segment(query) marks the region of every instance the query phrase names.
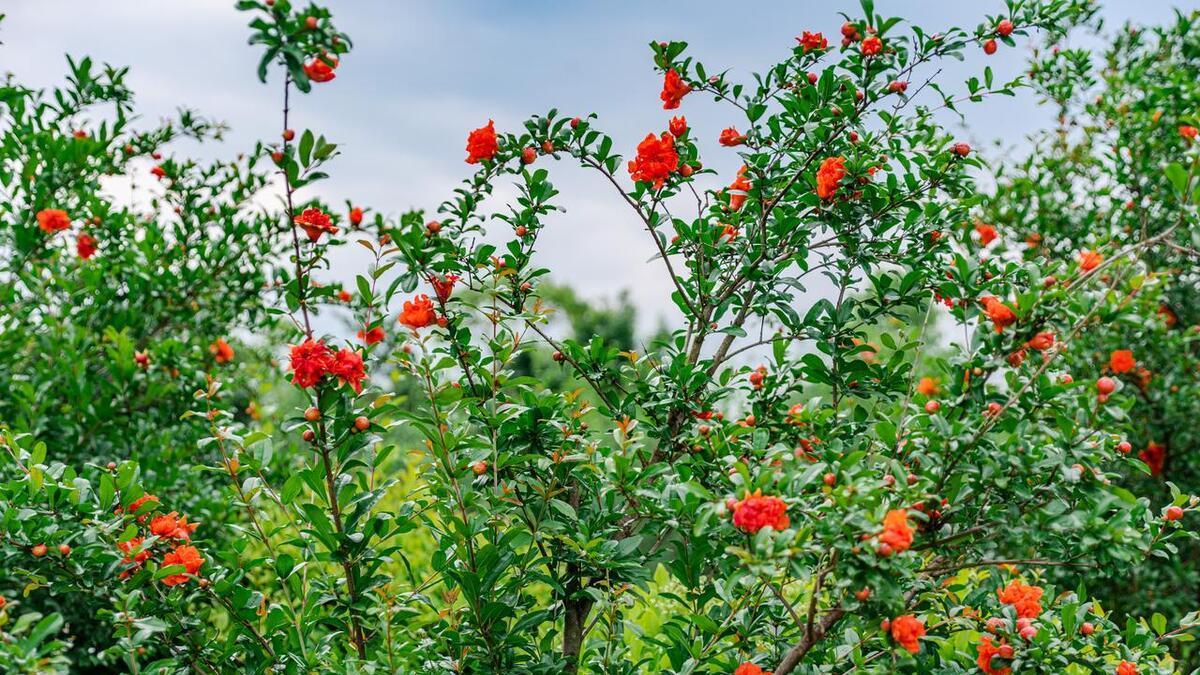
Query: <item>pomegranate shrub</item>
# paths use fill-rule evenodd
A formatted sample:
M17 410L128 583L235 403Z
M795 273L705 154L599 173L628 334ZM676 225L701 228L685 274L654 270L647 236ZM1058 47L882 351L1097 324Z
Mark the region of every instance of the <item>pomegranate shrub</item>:
M1177 550L1199 500L1177 492L1136 497L1121 485L1144 462L1128 450L1130 387L1064 354L1112 334L1098 315L1131 311L1153 320L1129 278L1147 249L1194 225L1195 210L1180 202L1177 225L1073 261L1056 249L1029 256L979 255L1000 233L980 219L990 208L971 178L982 164L973 148L940 127L938 115L1027 85L996 81L990 67L960 86L943 80L938 62L968 54L1009 59L1018 40L1057 40L1096 11L1086 0L1014 1L975 27L934 33L876 14L870 0L832 36L803 29L785 59L750 78L734 78L690 56L683 41L650 45L663 90L645 93L646 110L663 109L642 139L613 140L594 115L547 112L509 130L489 119L467 135L465 160L475 172L429 217L415 211L397 219L329 207L313 195L339 150L322 132L290 127L292 107L317 105L341 68L353 68L349 41L322 6L244 0L263 80L280 86L280 137L262 145L254 160L275 166L278 205L259 215L278 225L287 264L274 271L279 303L245 325L287 339L286 373L298 404L273 425L246 418L227 389L243 376L197 365L187 428L208 430L193 449L234 510L198 527L187 494L163 495L155 475L131 460L105 465L57 451L34 424L5 434L5 562L51 603L86 597L109 640L97 660L132 671L493 673L1044 672L1169 673L1177 668L1169 648L1195 621L1110 615L1085 589ZM647 352L609 341L560 338L540 294L539 236L558 208L550 171L559 161L579 166L629 209L683 319ZM47 196L7 213L36 248L74 219L51 200L68 188L49 186ZM371 253L352 293L319 283L331 248L351 240ZM521 364L533 352L547 353L578 387L548 387ZM354 337L324 334L314 316L337 306L350 309ZM710 100L729 116L725 129L694 128L686 112ZM718 173L700 153L713 140L741 169ZM401 379L413 402L382 389L386 374ZM817 300L804 288L821 277L833 287ZM401 468L416 468L420 482L397 482ZM395 441L406 437L418 446L401 457ZM938 323L963 339L936 340ZM492 207L497 186L514 198ZM660 621L637 622L650 606ZM213 363L228 352L214 341Z

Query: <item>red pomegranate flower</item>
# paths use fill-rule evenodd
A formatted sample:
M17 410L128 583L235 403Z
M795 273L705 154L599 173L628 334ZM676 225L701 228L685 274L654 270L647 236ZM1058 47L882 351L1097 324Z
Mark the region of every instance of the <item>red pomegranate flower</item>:
M1135 663L1124 660L1122 660L1115 670L1115 675L1138 675L1138 667Z
M1182 125L1178 127L1178 132L1181 137L1190 141L1195 140L1200 133L1200 129L1194 126L1186 125Z
M781 498L772 496L763 496L760 489L753 494L748 494L745 498L734 505L733 523L736 528L753 535L765 527L771 527L779 532L789 527L790 521L786 513L787 505Z
M733 675L768 675L762 668L755 664L750 662L744 662L735 670Z
M822 50L828 47L828 40L819 32L815 32L804 31L801 36L796 38L797 41L803 48L804 53L814 50Z
M69 228L71 224L69 216L65 211L58 209L43 209L36 214L36 218L40 229L47 233L52 234Z
M188 575L196 576L205 561L197 549L189 545L181 545L174 550L165 554L161 566L182 565L185 569L185 574L178 574L165 577L162 581L166 586L175 586L188 582Z
M361 394L363 387L362 382L366 376L364 364L360 354L356 351L348 348L342 348L334 357L329 369L329 373L344 383L349 384L356 393Z
M315 58L311 61L305 64L303 68L305 74L312 82L323 83L333 80L336 76L334 72L338 65L338 58L327 55Z
M77 237L76 243L77 253L79 257L86 260L93 256L97 250L97 240L89 234L81 232Z
M728 127L721 132L719 136L719 142L722 146L731 147L742 145L746 140L746 136L741 134L733 127Z
M1088 272L1099 266L1103 259L1103 255L1093 250L1089 250L1080 253L1078 257L1078 261L1081 271Z
M1019 618L1032 619L1037 618L1042 612L1040 601L1044 592L1041 587L1025 584L1021 579L1014 579L1005 588L998 591L999 599L1001 603L1013 606Z
M633 180L653 183L655 189L661 188L666 179L679 168L679 157L674 145L674 138L668 133L664 133L659 137L649 133L638 146L636 158L628 163L628 170Z
M460 278L457 274L448 274L441 277L435 275L431 275L429 280L435 291L435 295L441 303L447 302L451 295L455 284Z
M879 54L883 48L882 40L877 36L872 35L864 39L860 45L861 53L865 56L871 56Z
M846 175L845 157L830 157L823 160L816 174L816 192L819 198L827 200L834 196L838 188L839 181Z
M490 160L495 156L498 150L498 142L493 120L489 120L487 125L474 130L469 133L466 146L468 154L466 162L470 164L475 164L482 160Z
M906 509L893 509L886 514L883 523L884 530L878 536L880 543L889 547L892 552L900 553L909 549L913 543L914 532L909 523Z
M385 336L385 332L380 325L365 331L361 330L357 333L357 337L367 345L375 344L383 340Z
M979 237L981 245L986 247L998 237L997 233L995 229L992 225L983 223L977 223L974 228Z
M918 640L926 634L926 630L924 624L912 615L903 615L891 620L891 635L894 641L911 653L916 654L920 648Z
M677 138L682 137L687 132L688 126L686 117L682 116L671 117L668 125L668 129L671 134Z
M303 228L311 242L317 242L324 233L337 234L338 228L332 224L330 217L319 209L313 208L307 208L299 215L294 218L294 222Z
M978 652L978 657L976 662L981 671L986 675L1010 675L1012 671L1007 667L992 667L992 659L1002 651L1001 646L1005 645L1005 641L1001 641L999 645L993 645L990 636L983 636L977 648Z
M188 523L186 516L181 519L175 511L168 514L157 516L150 521L149 527L150 533L160 538L189 540L191 535L198 527L199 523Z
M998 299L993 296L986 296L980 300L984 308L984 312L993 323L997 333L1002 332L1004 328L1014 323L1017 318L1013 310Z
M747 167L743 165L739 170L734 181L729 187L730 208L734 211L740 210L744 204L752 187L750 180L746 177Z
M923 377L918 383L916 389L918 393L928 397L936 395L939 391L940 387L937 379L930 377Z
M1140 452L1138 456L1150 469L1152 477L1161 475L1165 463L1166 453L1166 447L1155 442L1150 442L1145 450Z
M1044 331L1037 334L1026 343L1027 346L1038 351L1044 351L1051 348L1055 343L1055 336L1053 332Z
M142 549L143 537L135 537L126 542L117 542L117 547L124 555L122 559L123 563L139 566L151 556L150 551Z
M354 207L350 209L348 217L350 223L354 226L360 225L364 216L364 210L360 207Z
M234 356L234 351L227 341L222 338L218 338L209 346L209 350L217 364L222 364L227 363L233 360Z
M1132 370L1136 364L1132 351L1127 350L1116 350L1111 353L1110 358L1110 367L1114 373L1124 373Z
M310 338L298 345L292 346L290 351L291 369L293 373L292 383L302 388L314 387L328 372L333 362L333 355L322 341L315 341Z
M670 69L665 73L663 88L659 98L664 102L663 108L669 110L678 108L683 97L687 95L691 90L690 86L684 83L677 71Z
M437 321L432 302L426 294L421 294L414 297L412 301L404 301L402 311L398 318L400 323L413 329L417 329L429 326Z

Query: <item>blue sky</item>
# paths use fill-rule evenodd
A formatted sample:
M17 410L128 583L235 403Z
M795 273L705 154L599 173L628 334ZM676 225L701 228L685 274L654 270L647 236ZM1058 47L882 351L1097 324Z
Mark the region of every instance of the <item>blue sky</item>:
M368 0L329 0L337 24L354 39L355 48L338 71L337 79L296 102L293 127L315 129L341 144L345 154L332 166L332 179L320 187L321 195L339 204L344 198L392 215L413 207L434 208L470 170L463 162L465 133L493 118L501 129L514 129L526 116L555 107L569 114L599 113L599 125L614 136L621 151L628 154L647 131L663 129L669 116L657 99L662 80L652 71L647 43L659 39L685 40L711 71L727 68L740 77L784 57L802 30L819 30L836 37L842 11L857 12L857 1L811 0L749 4L700 0L684 3L466 0L431 2ZM178 152L226 156L252 147L255 139L278 137L281 84L276 78L265 87L255 79L256 49L246 44L246 17L232 9L233 0L110 0L84 3L77 0L6 0L0 9L9 15L0 27L0 71L12 70L25 83L46 87L61 81L66 53L133 67L130 78L145 116L151 122L183 104L233 125L224 145L200 150L183 145ZM574 285L589 297L613 297L619 289L630 289L645 329L672 313L662 272L650 258L648 236L602 180L558 162L552 178L564 193L560 203L567 209L540 238L542 260L556 280ZM1030 97L994 100L969 110L966 126L953 125L979 148L999 139L1020 148L1023 136L1049 123L1050 111L1035 108ZM973 25L1004 8L999 0L877 0L877 10L934 30L951 25ZM717 132L737 119L710 101L692 95L681 110L702 136L714 139L704 158L707 165L733 172L737 157L715 146ZM1147 24L1168 20L1174 7L1195 10L1200 0L1108 0L1102 3L1110 25L1130 19ZM988 61L1001 77L1016 74L1027 51L1004 49ZM944 73L949 83L982 69L984 56L953 64ZM360 266L355 249L338 255L335 272L347 281Z

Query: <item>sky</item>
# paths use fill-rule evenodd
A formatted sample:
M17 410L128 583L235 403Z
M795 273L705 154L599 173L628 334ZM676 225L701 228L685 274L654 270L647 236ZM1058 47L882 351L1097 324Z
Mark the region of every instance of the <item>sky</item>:
M463 162L466 133L493 118L499 130L515 130L527 116L554 108L571 115L599 114L598 126L615 137L615 148L628 156L645 133L663 129L671 114L657 100L662 78L653 72L648 42L682 39L711 72L725 69L742 78L785 57L802 30L819 30L834 39L843 20L838 12L857 13L857 0L796 0L747 4L699 0L686 3L537 0L326 0L338 28L351 36L355 49L344 58L336 79L293 102L293 127L323 133L343 150L316 194L336 205L348 200L389 215L420 207L432 211L472 169ZM61 84L68 54L131 67L130 82L147 125L186 105L233 127L223 143L201 149L181 142L173 150L194 156L227 157L252 148L255 140L278 138L282 89L278 76L261 85L255 74L259 49L246 43L248 15L235 11L233 0L104 0L0 0L0 73L12 71L23 84L40 87ZM650 261L652 245L640 222L602 178L559 161L550 167L565 213L553 217L539 238L539 264L553 270L551 277L594 299L610 299L627 289L638 310L641 329L648 331L675 315L660 262ZM966 122L947 120L962 137L995 156L1022 146L1025 136L1049 124L1052 113L1027 96L993 99L968 110ZM933 32L952 25L974 26L1005 8L1000 0L876 0L876 11L898 16ZM736 155L714 143L720 129L740 120L711 100L694 94L680 108L694 130L713 141L701 151L706 164L729 177L738 165ZM1200 9L1200 0L1100 0L1109 27L1131 20L1144 25L1167 21L1174 9ZM1017 74L1029 51L1020 45L989 58L979 54L945 66L946 82L957 82L991 64L999 79ZM361 248L351 245L334 256L333 280L349 284L364 265Z

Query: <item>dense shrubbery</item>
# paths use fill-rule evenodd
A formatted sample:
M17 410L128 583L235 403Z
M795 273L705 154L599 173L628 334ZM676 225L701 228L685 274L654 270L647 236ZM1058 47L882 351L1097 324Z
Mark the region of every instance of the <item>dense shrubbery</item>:
M189 114L164 129L134 133L121 72L79 64L68 87L50 96L9 85L3 91L3 302L3 593L16 619L0 626L0 664L30 671L85 666L137 672L668 673L933 672L1173 673L1196 616L1161 588L1195 588L1191 523L1198 500L1177 489L1141 485L1150 440L1168 445L1170 471L1185 466L1190 434L1164 438L1188 412L1195 386L1190 307L1197 149L1184 130L1196 93L1193 17L1153 38L1119 37L1104 83L1090 81L1087 52L1056 52L1034 63L1033 77L998 83L989 68L960 89L939 79L938 61L976 50L990 56L1022 39L1057 40L1095 15L1087 0L1015 1L974 28L928 32L876 14L870 1L841 27L841 44L805 30L787 59L742 83L688 55L682 41L651 44L665 115L626 158L593 116L545 113L508 132L489 121L467 137L472 174L431 217L336 213L313 195L339 151L322 133L289 128L291 106L315 105L351 48L323 7L244 0L265 81L281 81L282 136L235 163L207 167L157 156L174 136L219 131ZM630 308L594 313L545 280L535 244L558 195L549 174L556 160L581 165L633 212L685 318L644 349L633 343ZM1002 174L1002 191L986 197L973 182L979 155L940 126L937 115L1032 83L1082 126ZM331 247L354 241L374 258L350 291L319 283ZM148 204L117 206L105 184L129 174L154 184ZM711 136L744 164L732 177L707 168L696 140ZM727 130L690 128L684 113L708 97L730 114ZM322 335L316 313L333 310L350 317L348 335ZM1088 594L1147 570L1157 575L1104 599ZM815 274L832 281L834 296L814 301L802 291ZM269 364L287 342L285 387ZM552 304L565 307L574 331L550 323ZM488 200L500 184L517 196L494 209ZM1029 233L1042 237L1023 254L1014 242ZM1133 349L1133 368L1107 353Z

